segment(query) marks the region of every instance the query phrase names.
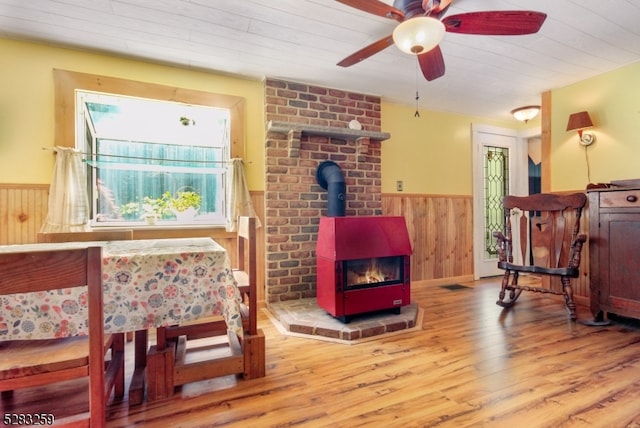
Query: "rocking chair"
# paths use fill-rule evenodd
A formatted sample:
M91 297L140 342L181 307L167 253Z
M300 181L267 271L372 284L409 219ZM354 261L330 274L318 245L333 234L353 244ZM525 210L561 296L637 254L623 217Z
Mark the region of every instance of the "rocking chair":
M506 196L503 202L505 213L505 235L500 230L492 234L497 240L499 261L498 268L505 270L497 305L507 308L515 304L522 291L549 293L563 295L572 321L577 319L571 279L579 276L581 250L587 236L580 233L580 221L582 212L587 200L585 194L577 193L569 195L539 194L524 197ZM518 280L521 273L561 278L562 291L546 287L519 285Z

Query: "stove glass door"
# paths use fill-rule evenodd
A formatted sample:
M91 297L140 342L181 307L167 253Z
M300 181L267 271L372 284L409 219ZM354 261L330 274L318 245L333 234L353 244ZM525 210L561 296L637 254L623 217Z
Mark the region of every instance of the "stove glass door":
M378 286L402 283L403 277L403 256L395 256L391 257L385 257L344 261L345 282L345 290L352 289L374 287Z

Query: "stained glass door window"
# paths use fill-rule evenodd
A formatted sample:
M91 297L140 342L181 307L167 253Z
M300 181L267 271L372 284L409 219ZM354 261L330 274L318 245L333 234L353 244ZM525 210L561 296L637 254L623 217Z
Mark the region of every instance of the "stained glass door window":
M497 257L497 250L496 241L492 234L495 231L503 231L505 227L504 220L503 199L509 192L509 149L504 147L484 146L484 197L485 241L484 250L486 258Z

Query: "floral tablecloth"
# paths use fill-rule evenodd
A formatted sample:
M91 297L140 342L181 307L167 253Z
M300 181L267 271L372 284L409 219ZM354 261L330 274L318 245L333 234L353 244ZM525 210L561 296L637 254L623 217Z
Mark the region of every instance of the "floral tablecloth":
M104 291L104 310L105 332L109 333L133 331L184 323L204 316L223 315L230 330L242 336L242 323L240 312L241 298L231 271L228 255L222 247L210 238L181 238L101 242L78 242L0 246L0 252L27 251L38 251L99 245L103 247L103 262L102 271ZM86 289L77 288L40 293L17 294L0 298L0 340L29 339L42 339L66 336L70 330L82 334L88 334Z

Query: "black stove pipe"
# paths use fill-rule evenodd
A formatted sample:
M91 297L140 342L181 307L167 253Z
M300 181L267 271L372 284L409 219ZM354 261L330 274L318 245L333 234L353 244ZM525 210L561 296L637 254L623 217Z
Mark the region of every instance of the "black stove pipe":
M329 161L323 161L318 167L316 173L316 179L319 185L324 189L328 191L327 196L328 205L327 206L327 216L332 217L338 217L345 216L346 206L346 186L344 176L340 168L335 162Z

